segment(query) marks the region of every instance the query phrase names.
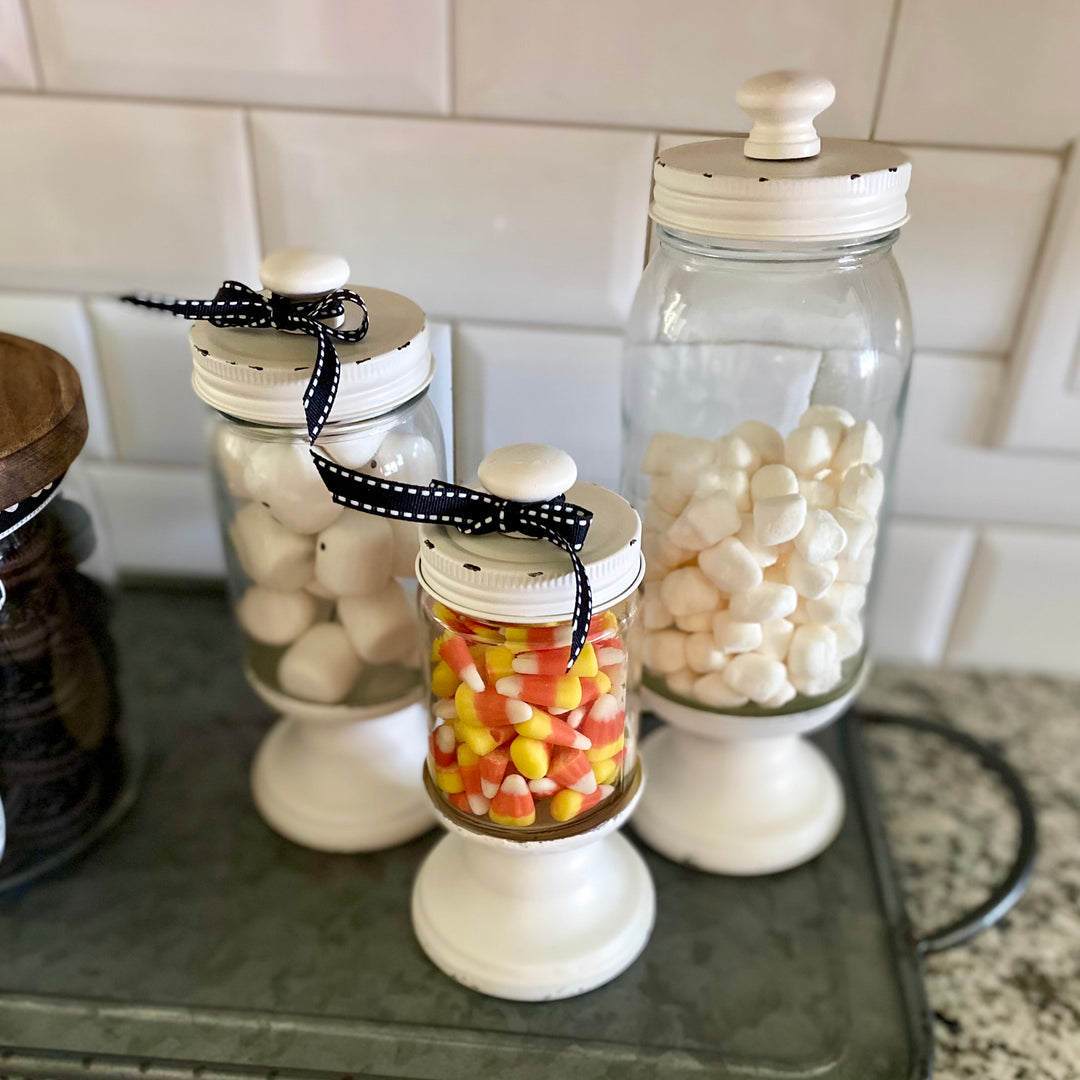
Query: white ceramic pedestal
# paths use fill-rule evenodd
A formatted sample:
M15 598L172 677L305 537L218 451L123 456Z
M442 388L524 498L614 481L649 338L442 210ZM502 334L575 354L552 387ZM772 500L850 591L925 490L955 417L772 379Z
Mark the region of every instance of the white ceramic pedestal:
M464 828L448 817L443 820L449 831L423 862L412 890L412 927L425 953L446 974L470 988L496 997L524 1001L556 1000L584 993L611 981L635 960L649 939L655 916L655 890L643 858L624 836L616 832L638 801L636 795L612 818L586 833L554 840L517 841L482 835Z
M844 795L837 772L818 748L801 736L828 724L848 708L862 684L860 679L848 693L822 707L775 717L745 717L695 709L671 701L645 689L642 703L668 723L644 740L641 750L651 781L633 817L633 829L652 848L671 859L713 873L750 876L773 873L795 867L819 855L837 836L844 817Z
M251 772L252 793L259 813L273 829L300 845L329 852L368 852L396 846L428 831L437 821L423 784L423 770L427 752L428 722L426 710L417 700L420 692L380 707L329 706L295 700L259 682L249 671L248 680L263 700L285 714L267 734L257 752Z

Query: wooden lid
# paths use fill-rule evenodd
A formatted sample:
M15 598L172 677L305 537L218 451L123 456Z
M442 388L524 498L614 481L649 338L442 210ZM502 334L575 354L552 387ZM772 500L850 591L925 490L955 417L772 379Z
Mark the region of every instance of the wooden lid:
M86 442L88 424L79 376L74 368L63 356L41 344L12 335L0 334L0 510L27 498L61 476L68 468Z

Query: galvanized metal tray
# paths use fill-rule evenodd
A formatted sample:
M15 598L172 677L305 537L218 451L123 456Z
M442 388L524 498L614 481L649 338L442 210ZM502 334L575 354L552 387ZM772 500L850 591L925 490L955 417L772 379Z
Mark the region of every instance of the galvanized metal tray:
M540 1078L822 1077L894 1080L929 1076L931 1040L919 969L919 946L907 924L872 800L855 724L847 718L819 739L844 776L850 808L842 834L825 855L799 870L761 879L725 879L695 872L645 852L657 884L660 914L645 954L613 984L574 1000L526 1005L487 998L448 981L421 953L409 929L409 891L414 872L435 836L374 856L327 856L296 847L267 828L253 810L247 787L248 764L271 718L243 682L237 644L222 597L213 591L129 590L120 600L116 626L129 713L139 718L147 750L141 797L126 819L79 862L0 901L0 1074L11 1076L277 1077ZM1023 866L1011 889L1023 889Z

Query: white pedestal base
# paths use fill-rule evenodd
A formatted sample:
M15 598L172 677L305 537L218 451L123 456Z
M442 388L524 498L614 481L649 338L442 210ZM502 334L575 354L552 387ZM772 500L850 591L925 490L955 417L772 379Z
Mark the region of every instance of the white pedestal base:
M365 852L385 849L409 841L432 828L437 819L423 785L423 771L427 750L428 722L425 708L416 702L380 716L357 719L327 719L324 706L318 720L308 715L301 701L286 705L290 714L279 720L260 745L251 772L252 795L259 813L278 833L303 846L330 852Z
M451 831L426 858L416 878L412 898L413 927L422 949L443 972L468 987L496 997L524 1001L555 1000L582 994L612 980L634 961L647 943L655 919L655 891L643 858L625 838L614 831L633 807L631 803L618 816L583 835L548 841L519 842L474 834L447 822Z

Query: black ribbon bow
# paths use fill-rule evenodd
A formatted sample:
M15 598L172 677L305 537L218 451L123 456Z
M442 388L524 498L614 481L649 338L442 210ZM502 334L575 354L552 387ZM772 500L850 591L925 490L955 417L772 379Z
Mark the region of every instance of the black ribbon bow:
M569 670L585 645L591 618L592 596L588 575L578 555L585 541L593 516L591 511L566 501L562 495L543 502L516 502L466 487L434 480L426 487L412 486L381 477L356 472L332 462L312 450L312 457L325 485L336 503L364 512L404 521L448 525L465 534L519 533L555 544L569 555L573 566L576 586Z
M167 311L189 320L205 319L219 327L273 328L307 334L316 337L317 349L314 369L302 398L310 442L315 443L330 414L337 392L341 372L334 342L355 343L365 338L369 324L367 308L360 296L352 290L339 289L314 299L294 299L271 292L268 297L239 282L229 280L223 283L213 300L188 300L138 294L121 297L122 301L148 308ZM346 303L355 303L363 311L361 325L352 330L330 327L323 320L344 316Z

